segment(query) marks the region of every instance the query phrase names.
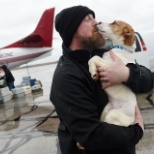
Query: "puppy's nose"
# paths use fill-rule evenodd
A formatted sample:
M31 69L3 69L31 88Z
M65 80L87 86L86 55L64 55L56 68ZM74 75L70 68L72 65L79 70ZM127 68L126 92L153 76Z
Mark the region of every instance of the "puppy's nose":
M102 24L102 22L98 22L98 25Z

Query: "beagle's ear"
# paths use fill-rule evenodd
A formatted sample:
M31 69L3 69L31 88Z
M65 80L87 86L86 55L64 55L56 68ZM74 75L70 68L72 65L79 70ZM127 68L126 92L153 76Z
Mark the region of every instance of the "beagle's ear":
M132 36L131 30L127 27L124 27L123 30L124 36L128 37Z

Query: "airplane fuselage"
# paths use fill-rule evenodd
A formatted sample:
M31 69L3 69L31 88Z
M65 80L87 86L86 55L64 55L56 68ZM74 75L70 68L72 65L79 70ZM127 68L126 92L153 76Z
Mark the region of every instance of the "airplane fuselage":
M13 68L14 68L21 65L29 62L33 59L40 56L45 53L51 51L51 47L44 47L40 48L40 47L38 48L14 48L0 49L0 64L7 64L10 69Z

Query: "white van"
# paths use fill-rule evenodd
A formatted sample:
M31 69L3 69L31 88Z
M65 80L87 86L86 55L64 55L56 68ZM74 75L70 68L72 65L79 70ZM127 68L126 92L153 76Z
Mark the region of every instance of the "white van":
M136 48L134 56L138 64L145 66L150 69L151 69L150 66L149 56L147 52L147 48L144 41L141 36L138 32L135 32L136 40Z

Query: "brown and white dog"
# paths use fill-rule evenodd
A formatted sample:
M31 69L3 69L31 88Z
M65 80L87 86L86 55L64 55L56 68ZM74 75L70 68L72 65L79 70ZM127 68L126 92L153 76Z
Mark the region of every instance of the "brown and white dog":
M109 98L109 101L102 113L101 117L101 121L102 121L113 124L119 125L126 126L130 125L134 123L135 111L135 107L137 103L136 97L134 93L126 86L123 84L117 84L109 87L105 89L106 92ZM112 51L122 60L124 64L131 63L135 63L134 56L133 58L133 53L135 50L135 34L133 28L127 23L123 21L115 21L112 23L99 23L97 26L99 33L103 36L101 37L107 38L111 40L113 44L113 48ZM95 56L89 60L89 70L93 79L96 80L98 79L97 66L101 66L103 67L108 65L113 62L112 58L110 57L109 52L105 52L102 58L98 56Z

